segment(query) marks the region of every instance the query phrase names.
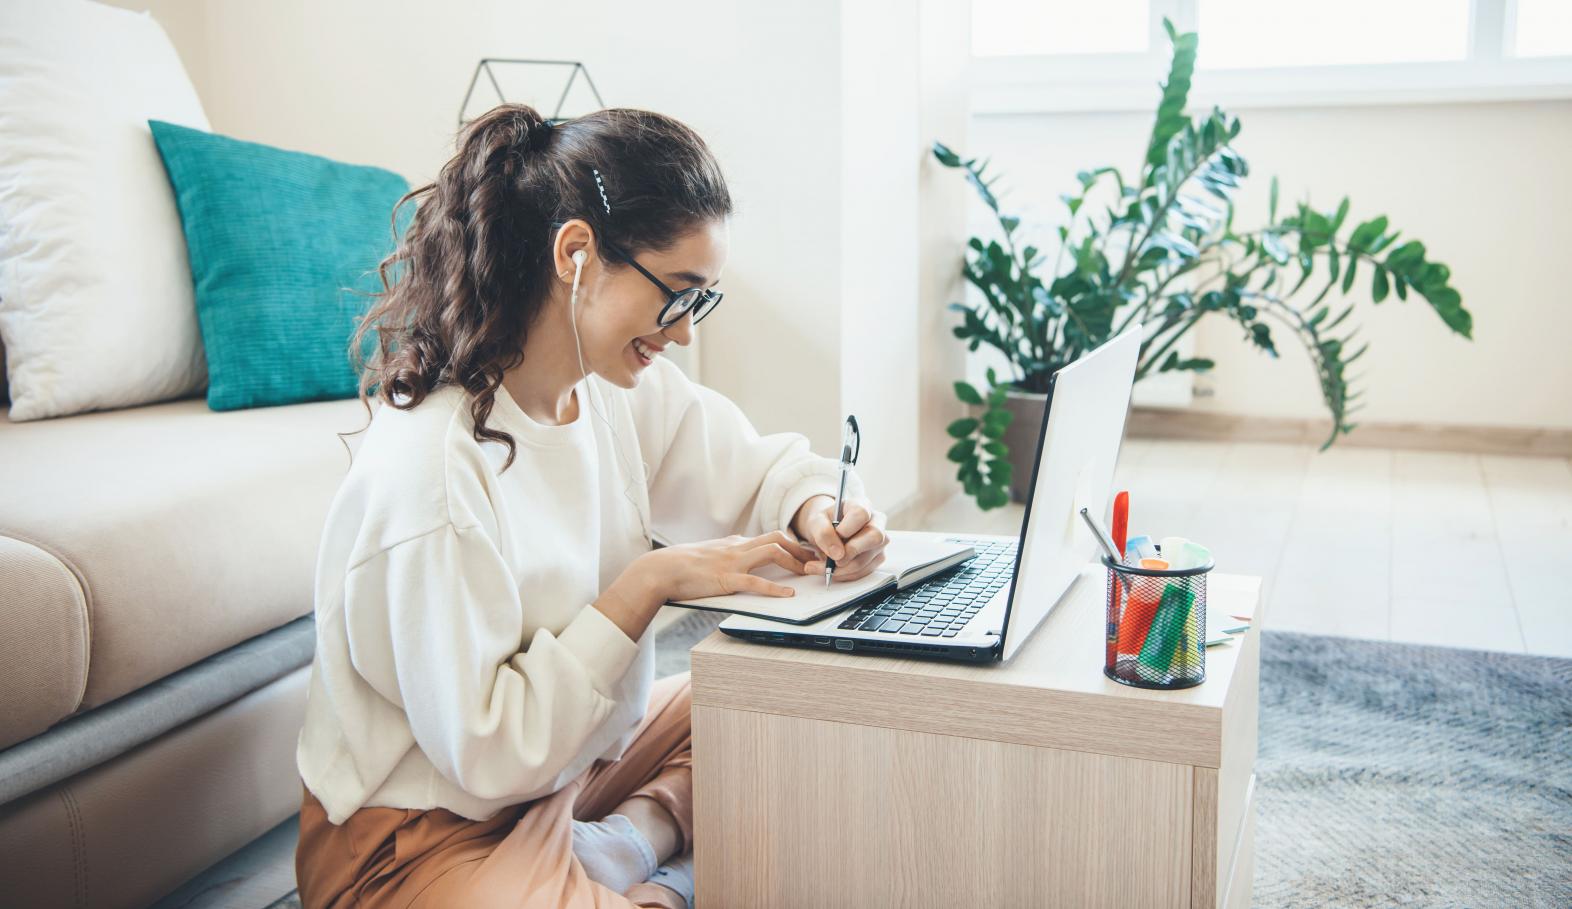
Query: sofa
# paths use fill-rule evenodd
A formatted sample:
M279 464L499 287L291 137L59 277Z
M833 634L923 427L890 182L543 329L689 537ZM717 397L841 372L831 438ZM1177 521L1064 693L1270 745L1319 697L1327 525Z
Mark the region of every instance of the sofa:
M310 379L309 364L254 356L236 345L280 336L299 349L314 328L331 336L320 347L336 357L346 345L305 267L312 253L338 259L331 236L276 220L257 225L258 207L245 203L193 220L197 192L239 187L280 199L286 177L304 181L296 203L338 225L355 224L326 192L365 185L318 179L330 170L369 171L214 135L173 44L152 16L83 0L8 0L0 6L0 314L0 907L141 907L154 902L295 814L302 794L294 760L315 636L310 615L316 554L326 513L360 436L369 416L351 388L308 388L287 401L215 401L215 389L269 387L232 367L238 351L261 366L260 379ZM267 286L256 273L282 280L277 327L261 323L256 307L227 310L246 330L209 336L225 312L222 291L241 288L258 299ZM281 243L310 237L246 271L231 258L196 255L233 234ZM198 139L219 150L231 169L206 180L175 170L172 159L190 166ZM378 173L384 197L364 202L380 238L403 180ZM228 275L196 291L204 274ZM171 158L176 139L186 157Z
M311 591L316 549L327 508L358 437L338 438L365 425L366 410L354 399L217 413L193 399L17 424L0 417L0 619L0 905L23 907L143 907L294 814L302 794L294 760L314 639Z

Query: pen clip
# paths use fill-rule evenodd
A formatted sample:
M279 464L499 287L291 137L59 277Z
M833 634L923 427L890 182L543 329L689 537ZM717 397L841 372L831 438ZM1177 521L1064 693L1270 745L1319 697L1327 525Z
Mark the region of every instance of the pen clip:
M843 430L843 440L840 460L842 467L855 466L860 450L860 430L855 416L848 414Z

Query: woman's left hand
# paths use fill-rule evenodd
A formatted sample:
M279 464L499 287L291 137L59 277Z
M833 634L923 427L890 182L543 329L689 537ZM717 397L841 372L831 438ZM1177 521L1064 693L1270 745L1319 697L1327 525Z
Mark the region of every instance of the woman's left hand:
M823 575L825 568L824 554L836 561L833 578L837 581L850 581L863 577L884 561L889 538L885 530L887 515L874 509L868 500L861 498L848 498L843 501L842 519L838 526L832 525L835 503L833 496L818 495L806 500L793 519L791 528L798 536L817 550L821 557L805 564L807 574Z

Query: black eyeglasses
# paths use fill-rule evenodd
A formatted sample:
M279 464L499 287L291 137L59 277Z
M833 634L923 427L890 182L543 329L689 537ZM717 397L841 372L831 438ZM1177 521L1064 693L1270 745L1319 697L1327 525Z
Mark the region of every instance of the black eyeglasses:
M697 324L717 306L723 297L723 293L709 288L692 287L678 291L672 289L640 264L635 259L604 239L600 239L601 246L612 257L628 264L666 294L667 301L657 317L657 324L662 328L669 327L691 313L693 324ZM553 231L560 229L565 222L553 222Z

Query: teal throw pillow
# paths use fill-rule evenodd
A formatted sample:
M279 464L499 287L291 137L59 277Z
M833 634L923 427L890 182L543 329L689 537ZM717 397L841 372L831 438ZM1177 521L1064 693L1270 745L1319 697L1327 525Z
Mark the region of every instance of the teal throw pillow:
M376 167L351 165L312 155L229 138L152 119L148 122L173 187L185 234L209 376L207 399L212 410L226 410L355 396L358 382L347 349L358 321L373 301L367 294L381 290L376 266L394 247L389 215L409 186L401 176ZM412 202L401 211L401 232L414 212ZM373 348L372 333L367 333L366 353Z

